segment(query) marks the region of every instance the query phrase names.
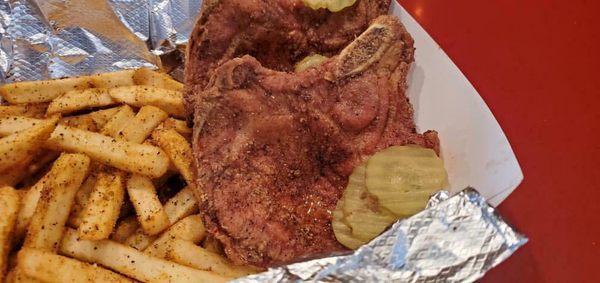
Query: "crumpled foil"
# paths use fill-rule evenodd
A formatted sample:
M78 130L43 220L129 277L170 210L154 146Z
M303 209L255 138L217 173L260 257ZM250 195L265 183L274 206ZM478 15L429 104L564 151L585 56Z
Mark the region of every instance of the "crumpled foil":
M9 82L48 79L144 67L153 68L162 68L168 71L178 70L177 77L181 77L182 66L181 57L201 5L202 0L0 0L0 82ZM160 60L165 56L174 56L179 60ZM166 61L172 66L162 65Z
M7 82L48 79L142 67L161 68L180 79L182 74L182 54L201 6L202 0L0 0L0 82ZM397 223L389 230L369 244L350 254L292 264L238 280L242 282L269 281L274 282L309 281L338 282L355 281L459 282L473 281L508 257L528 240L514 231L476 191L468 189L449 199L449 193L443 192L433 197L425 211Z
M436 195L432 198L427 209L411 217L395 223L390 229L368 244L348 255L313 260L271 269L265 272L234 281L239 283L268 282L443 282L472 282L483 276L486 272L506 259L515 251L527 242L527 238L517 232L501 218L495 209L489 205L481 195L473 189L467 189L448 199L448 193L444 192Z

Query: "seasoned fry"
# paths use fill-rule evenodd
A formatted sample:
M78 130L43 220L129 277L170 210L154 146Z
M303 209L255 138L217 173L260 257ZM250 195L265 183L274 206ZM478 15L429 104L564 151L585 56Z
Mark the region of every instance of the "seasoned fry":
M133 79L136 85L143 85L150 86L177 91L181 91L183 88L183 84L171 78L169 75L161 73L145 68L137 69L133 75Z
M131 107L124 105L120 109L102 128L100 132L101 134L106 135L112 137L116 137L121 130L134 118L135 114Z
M45 115L48 104L44 103L38 103L36 104L27 104L5 105L0 105L0 119L8 116L21 116L33 118L41 118Z
M89 131L97 131L98 127L96 123L92 117L88 115L81 115L77 116L65 117L60 120L59 119L59 124L79 129Z
M135 70L123 70L119 71L105 73L102 73L89 76L92 82L90 87L97 88L112 88L126 86L130 86L135 84L133 77Z
M27 103L32 103L47 102L71 90L78 89L85 89L90 87L82 77L77 77L75 78L69 78L57 80L45 81L32 81L7 84L1 87L0 88L0 95L5 99L12 104Z
M118 219L120 211L124 198L125 190L123 184L124 173L116 170L106 172L100 172L97 177L97 181L84 209L81 223L78 228L79 235L82 239L95 240L108 239Z
M41 149L37 151L21 162L19 162L11 167L0 173L0 186L15 186L28 177L28 180L34 180L35 174L41 169L54 160L59 155L54 152ZM22 117L8 117L0 120L0 136L13 134L31 128L32 125L37 125L44 122L44 120Z
M76 193L87 174L90 160L87 156L79 154L62 154L52 167L47 178L34 214L31 220L23 247L37 248L42 250L56 251L65 227Z
M44 251L26 248L19 252L18 259L18 268L27 276L45 282L54 282L58 283L65 282L104 282L108 283L117 282L133 282L133 280L101 267Z
M120 221L115 229L114 233L112 234L111 239L120 243L124 243L127 239L129 237L134 234L139 227L139 224L135 216L130 216Z
M29 162L22 162L15 165L11 168L6 170L0 174L0 187L5 186L9 186L14 187L25 178L26 178L28 174L27 169L29 166Z
M190 186L184 188L171 198L164 204L164 209L169 219L170 223L175 223L183 218L193 214L198 211L197 201Z
M11 247L13 239L13 233L15 229L16 219L20 204L20 199L17 191L10 187L1 187L0 190L0 282L3 282L3 276L7 267L8 257Z
M81 186L77 191L71 212L67 224L72 227L77 228L81 225L83 220L85 208L87 205L96 184L97 179L96 175L93 171L85 180Z
M37 179L37 174L51 162L55 160L58 156L58 154L52 151L48 151L41 149L30 158L24 162L21 162L10 168L0 173L0 186L11 186L13 187L25 180L24 185L26 187L28 182L34 183Z
M77 90L70 91L54 99L49 105L47 110L47 114L54 114L58 113L65 114L87 109L95 108L113 105L118 103L111 97L109 93L112 89L100 88L91 88L93 89Z
M124 242L124 244L133 248L141 251L145 249L149 246L156 240L158 236L154 236L146 235L143 230L142 228L138 228L135 232L135 233L129 236Z
M133 119L128 122L115 138L136 143L142 143L162 121L168 118L168 114L157 107L151 106L143 106Z
M0 87L0 95L7 101L12 104L31 103L48 102L61 95L69 91L76 90L81 90L98 87L113 87L133 85L133 71L119 71L121 72L106 73L90 76L77 77L45 81L32 81L7 84Z
M44 122L44 120L40 119L33 118L21 116L8 116L0 119L0 136L7 136L13 134L18 133L31 128Z
M181 92L148 86L131 86L129 87L123 87L112 89L110 95L117 101L137 107L141 107L147 105L149 105L157 107L176 117L185 118L185 111L183 103L183 97Z
M49 179L53 176L49 172L43 177L33 186L29 189L27 191L22 199L22 204L17 217L17 221L15 234L17 239L21 239L26 233L32 218L36 210L42 191Z
M166 173L170 163L168 158L162 150L156 147L128 142L118 141L110 137L95 133L58 125L46 143L46 146L59 151L76 152L85 154L97 161L117 168L129 172L136 173L152 177L159 177Z
M169 227L170 223L167 215L162 205L159 200L152 182L149 178L139 175L133 174L127 181L127 191L131 201L135 208L139 223L146 234L151 235L155 235Z
M102 128L109 120L121 110L121 107L114 107L112 108L95 111L88 114L82 115L83 116L88 116L92 118L96 125L98 129Z
M42 146L53 130L59 118L55 117L43 121L28 129L5 137L0 139L0 172L8 169L22 162L27 162L31 160L38 149Z
M208 270L220 275L231 279L245 276L256 273L260 271L249 267L239 266L234 265L221 255L208 251L205 249L196 245L192 242L176 238L172 238L167 245L170 247L167 250L164 258L171 261L200 270Z
M156 130L152 133L152 137L156 144L163 149L185 180L189 186L194 184L194 179L191 162L193 159L193 155L191 147L187 140L173 129L163 129L161 130Z
M7 275L6 280L7 283L43 283L45 282L30 277L25 274L24 273L20 268L16 267L9 271Z
M171 224L174 224L184 218L197 212L198 210L197 202L190 187L186 187L179 192L165 203L163 207ZM145 249L156 240L155 236L147 236L142 229L138 229L136 232L129 235L125 242L126 244L139 250Z
M206 237L206 230L199 215L193 215L185 218L176 223L168 229L150 245L143 251L152 256L164 258L169 248L168 241L175 238L180 239L194 243L199 243Z
M188 127L187 122L185 121L173 118L169 118L163 122L158 128L158 129L162 129L164 128L169 129L173 129L183 136L187 139L191 138L192 133L192 129Z
M224 254L222 245L214 236L210 235L208 235L202 244L202 247L208 251L211 252L218 254Z
M147 282L225 282L227 279L212 272L198 270L188 267L149 256L139 251L127 246L108 240L93 241L78 239L76 232L72 230L67 230L63 239L60 252L64 255L70 256L88 262L97 263L125 275L140 281Z
M60 153L53 151L45 149L40 149L37 154L33 156L33 157L29 163L29 165L25 171L26 177L21 184L23 187L27 187L31 186L37 182L45 173L50 170L51 164L53 162L59 157Z

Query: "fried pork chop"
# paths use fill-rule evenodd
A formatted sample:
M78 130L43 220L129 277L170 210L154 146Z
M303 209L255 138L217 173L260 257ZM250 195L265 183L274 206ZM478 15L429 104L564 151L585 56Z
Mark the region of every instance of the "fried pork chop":
M416 133L411 106L405 95L406 75L413 58L413 40L396 18L382 15L369 28L338 55L327 60L323 64L299 73L280 72L268 68L251 56L232 59L216 69L205 89L199 92L192 107L195 111L193 145L197 175L196 191L200 201L200 209L208 231L223 243L227 256L236 263L265 267L278 265L344 250L343 246L337 242L331 227L331 214L346 185L353 168L377 151L392 145L416 144L437 150L439 143L436 132Z
M185 96L191 106L198 92L203 90L216 68L231 59L245 55L251 55L268 68L281 71L292 71L295 63L310 54L317 53L329 56L337 54L368 27L370 22L381 15L387 14L391 0L359 0L354 5L334 14L324 9L313 10L305 6L301 0L205 0L203 5L201 14L191 35L187 58L191 63L186 66L185 78L188 89ZM191 115L192 110L188 109Z

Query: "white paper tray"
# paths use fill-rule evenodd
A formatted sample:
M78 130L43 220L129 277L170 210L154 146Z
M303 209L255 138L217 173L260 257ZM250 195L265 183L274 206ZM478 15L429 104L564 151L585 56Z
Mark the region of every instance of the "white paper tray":
M504 133L488 107L475 89L458 68L439 46L407 11L393 1L392 13L399 17L415 40L416 53L415 60L410 74L408 95L415 110L415 120L419 131L436 130L440 135L442 155L449 175L450 185L449 191L455 193L470 185L478 190L492 205L497 206L513 192L523 179L523 173Z

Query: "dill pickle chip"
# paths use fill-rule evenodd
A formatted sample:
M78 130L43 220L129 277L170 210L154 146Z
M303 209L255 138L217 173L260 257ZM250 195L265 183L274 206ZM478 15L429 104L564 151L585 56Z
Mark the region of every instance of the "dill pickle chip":
M345 8L352 6L356 3L356 0L303 0L304 3L309 7L315 10L323 8L325 8L332 12L338 12L344 9Z
M345 8L352 6L355 4L356 0L332 0L328 1L327 9L332 12L338 12L344 9Z
M356 249L365 243L357 239L352 235L352 231L348 225L344 221L344 217L342 209L342 201L340 200L336 208L333 212L333 216L332 227L336 238L340 243L348 248L352 249Z
M341 208L343 213L343 219L339 219L339 222L343 222L350 231L353 239L359 240L361 244L365 244L379 235L391 224L396 221L398 217L385 210L380 207L376 198L368 194L365 185L365 179L366 167L364 164L354 169L353 174L350 176L349 181L343 196L338 203L339 208ZM349 247L347 244L341 243Z
M327 8L327 0L303 0L304 4L312 9L316 10L319 9L323 8Z
M433 150L411 145L409 146L394 146L378 152L368 160L366 168L366 187L368 192L378 198L379 204L398 216L403 217L409 217L424 209L431 195L446 186L448 182L447 174L442 161Z
M306 57L295 65L295 72L301 72L308 69L319 65L329 58L327 57L319 54L315 54Z

